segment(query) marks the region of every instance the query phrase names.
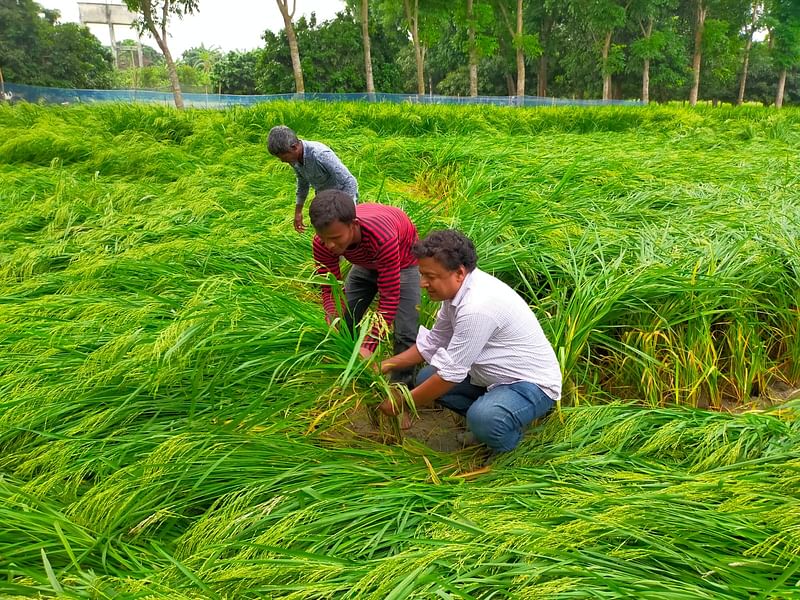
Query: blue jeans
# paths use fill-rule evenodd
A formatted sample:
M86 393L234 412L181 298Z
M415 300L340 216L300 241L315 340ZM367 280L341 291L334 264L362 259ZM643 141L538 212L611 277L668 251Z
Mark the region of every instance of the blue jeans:
M524 382L496 386L489 391L484 387L473 385L468 378L456 385L438 400L439 404L466 417L468 429L475 435L476 439L496 452L504 452L513 450L521 440L525 429L535 420L547 414L553 407L554 401L548 396L534 383ZM435 368L426 365L418 374L416 384L419 385L436 372Z

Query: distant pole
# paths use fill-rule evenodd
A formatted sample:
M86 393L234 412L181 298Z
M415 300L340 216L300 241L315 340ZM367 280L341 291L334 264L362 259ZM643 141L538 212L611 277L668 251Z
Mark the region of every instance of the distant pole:
M136 90L138 87L138 73L135 60L133 48L129 48L131 56L131 60L132 64L131 67L133 70L133 75L132 80L134 91L134 98L136 94Z
M112 21L110 13L110 9L108 5L106 5L106 15L108 23L109 29L110 39L115 61L115 67L119 70L119 56L116 43L114 29L114 25Z

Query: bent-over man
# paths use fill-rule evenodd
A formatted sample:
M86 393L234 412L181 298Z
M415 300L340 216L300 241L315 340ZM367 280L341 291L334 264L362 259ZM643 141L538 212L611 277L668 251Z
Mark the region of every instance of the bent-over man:
M324 190L315 196L309 208L309 216L316 233L313 242L313 253L319 275L330 273L341 280L340 258L344 257L353 265L345 282L346 307L343 315L347 326L354 331L377 294L378 298L377 311L387 326L393 329L394 353L400 353L414 344L418 325L418 307L420 300L419 270L411 248L418 239L416 228L406 214L398 208L377 204L354 204L350 196L340 190ZM381 324L377 323L364 341L360 350L362 357L367 358L374 352L381 335ZM322 302L329 322L336 318L337 312L330 286L322 286ZM396 370L392 374L392 381L411 383L413 368Z
M356 179L333 151L323 143L298 139L294 131L288 127L282 125L271 128L268 138L268 148L269 152L294 169L297 181L294 227L299 232L304 231L303 216L303 208L311 186L315 188L315 193L329 189L341 190L350 196L352 202L358 202L358 185Z

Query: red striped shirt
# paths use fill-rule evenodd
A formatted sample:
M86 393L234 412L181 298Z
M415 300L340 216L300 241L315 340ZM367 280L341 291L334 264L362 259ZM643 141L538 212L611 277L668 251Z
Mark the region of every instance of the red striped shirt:
M361 231L361 241L355 248L346 250L343 256L351 263L377 272L378 302L378 310L388 326L393 323L400 299L400 270L416 265L417 261L410 250L418 238L416 228L406 214L398 208L377 204L357 204L356 213ZM317 273L323 275L331 272L337 279L341 279L339 257L327 250L319 237L315 235L313 241L313 255L317 265ZM337 313L330 286L324 285L322 289L322 303L327 315L331 318L335 318ZM380 328L376 325L372 331L372 338L365 341L364 346L371 351L377 346L377 341L380 336Z

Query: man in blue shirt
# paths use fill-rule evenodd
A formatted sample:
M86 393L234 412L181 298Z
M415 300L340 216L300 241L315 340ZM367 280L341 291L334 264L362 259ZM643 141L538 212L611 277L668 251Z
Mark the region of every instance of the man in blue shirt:
M303 208L311 185L317 193L331 188L345 192L357 203L358 199L358 185L356 180L347 168L329 147L319 142L309 141L301 141L290 127L281 125L271 128L268 139L268 149L271 154L277 157L283 162L290 164L295 171L297 179L297 184L294 226L298 232L304 231L303 216Z

